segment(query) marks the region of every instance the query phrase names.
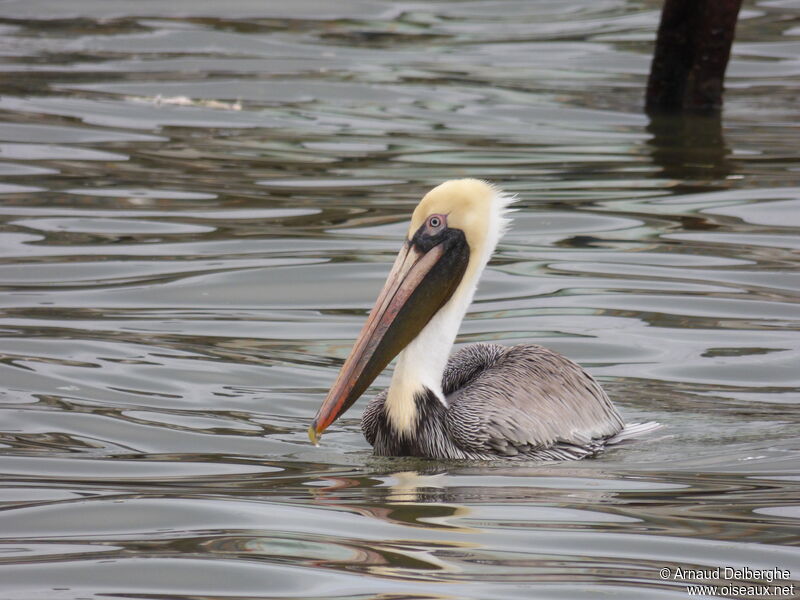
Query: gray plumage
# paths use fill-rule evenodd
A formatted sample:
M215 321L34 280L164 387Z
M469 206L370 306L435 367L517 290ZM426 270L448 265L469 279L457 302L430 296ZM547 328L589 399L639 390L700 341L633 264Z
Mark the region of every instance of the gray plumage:
M377 455L459 459L504 459L547 460L577 459L596 455L607 445L650 429L633 426L626 429L620 416L599 384L577 364L557 353L537 345L521 345L510 347L482 343L464 347L449 358L442 381L447 407L428 389L416 396L416 425L409 434L401 434L394 429L385 412L386 391L379 393L368 405L362 418L362 430Z

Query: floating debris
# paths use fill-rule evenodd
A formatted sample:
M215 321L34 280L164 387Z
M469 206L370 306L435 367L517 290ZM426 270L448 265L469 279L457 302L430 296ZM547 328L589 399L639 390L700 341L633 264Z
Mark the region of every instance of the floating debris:
M192 106L222 110L242 111L242 107L241 100L238 99L234 102L227 102L216 100L195 99L185 96L180 96L164 97L160 95L155 97L139 96L126 96L125 99L129 101L158 105Z

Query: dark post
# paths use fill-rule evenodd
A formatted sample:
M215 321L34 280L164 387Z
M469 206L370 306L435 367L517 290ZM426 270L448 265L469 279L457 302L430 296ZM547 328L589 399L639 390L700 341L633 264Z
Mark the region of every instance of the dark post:
M722 105L723 82L742 0L665 0L647 87L646 108L648 112L679 112L683 111L704 112L718 111Z

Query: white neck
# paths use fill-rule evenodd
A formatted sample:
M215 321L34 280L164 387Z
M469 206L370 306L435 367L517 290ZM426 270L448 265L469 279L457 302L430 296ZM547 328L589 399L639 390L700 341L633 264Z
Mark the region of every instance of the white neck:
M413 431L417 420L417 407L413 397L428 388L446 407L447 403L442 390L442 376L462 321L472 301L480 277L509 221L503 216L508 212L507 205L514 199L499 192L495 200L498 208L492 212L483 243L471 249L470 261L461 282L451 297L414 339L398 356L391 382L384 405L390 422L397 433L408 435Z
M461 293L461 286L417 336L398 356L391 383L384 406L391 423L398 432L409 432L413 429L417 416L417 408L414 399L415 394L424 392L426 388L435 394L442 403L446 404L441 385L444 370L461 323L471 301L478 280L470 283L467 293Z

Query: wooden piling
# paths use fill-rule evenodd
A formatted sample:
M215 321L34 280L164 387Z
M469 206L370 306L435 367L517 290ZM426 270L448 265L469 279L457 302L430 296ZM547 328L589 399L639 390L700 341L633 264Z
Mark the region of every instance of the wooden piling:
M646 92L646 111L651 112L713 112L721 109L723 101L724 77L734 36L741 0L665 0Z

